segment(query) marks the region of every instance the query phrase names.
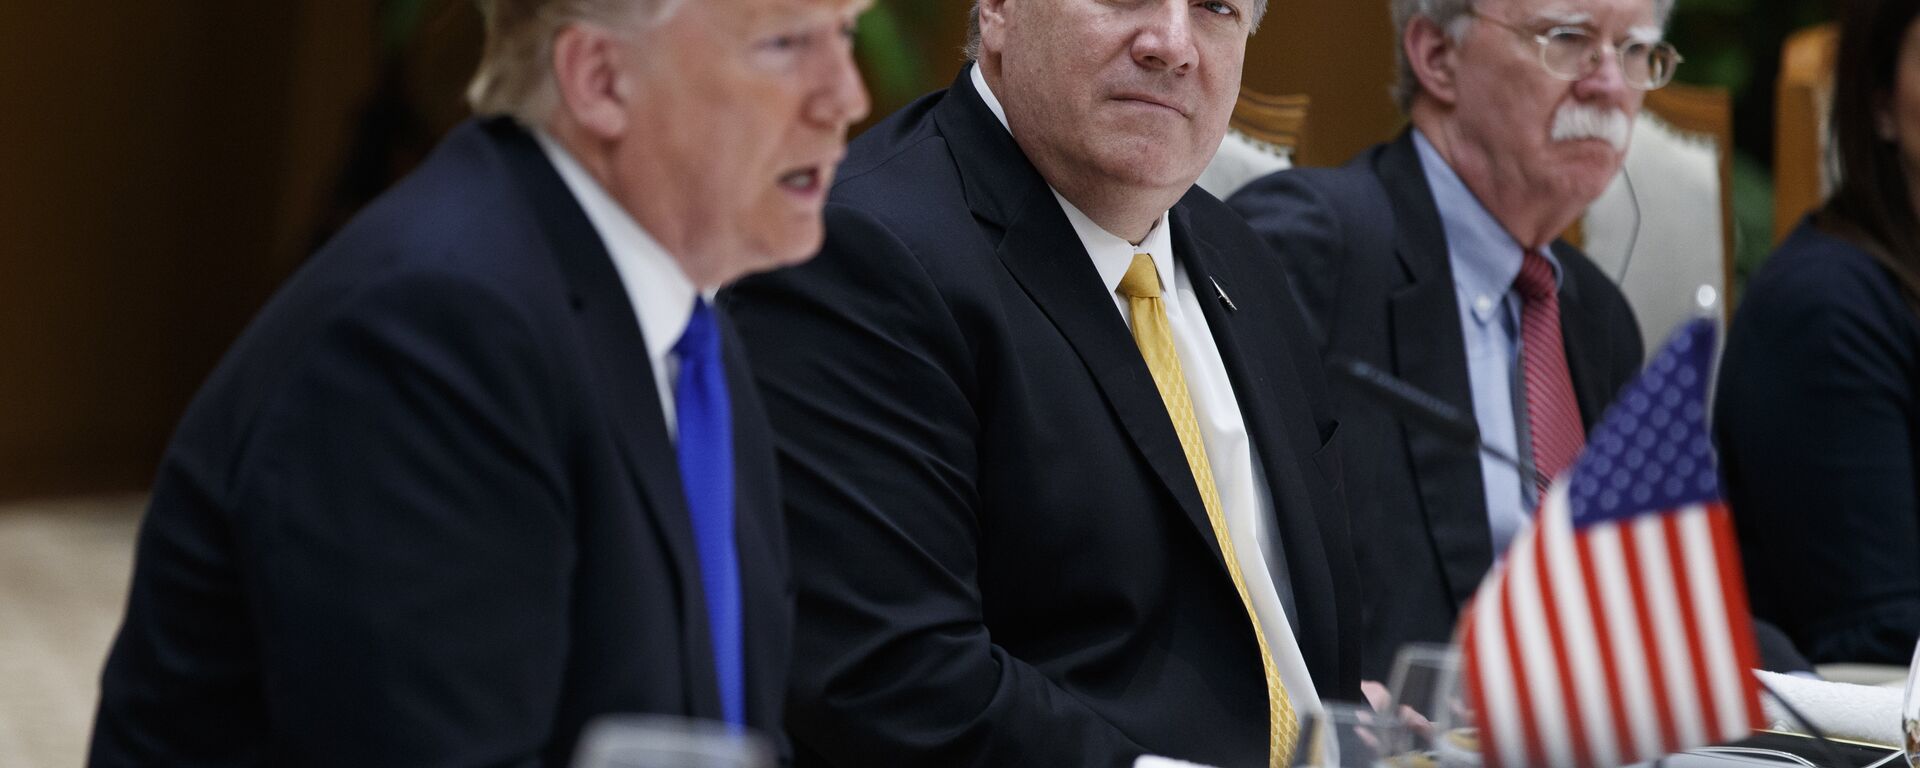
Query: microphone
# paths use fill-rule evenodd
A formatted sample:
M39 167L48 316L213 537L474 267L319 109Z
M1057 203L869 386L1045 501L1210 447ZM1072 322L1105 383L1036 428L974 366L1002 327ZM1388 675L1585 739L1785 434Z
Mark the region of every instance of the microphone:
M1464 448L1475 449L1514 469L1524 476L1535 477L1542 485L1552 481L1510 454L1485 442L1480 435L1475 421L1451 404L1361 360L1343 357L1335 361L1332 370L1340 378L1351 384L1376 405L1411 423Z

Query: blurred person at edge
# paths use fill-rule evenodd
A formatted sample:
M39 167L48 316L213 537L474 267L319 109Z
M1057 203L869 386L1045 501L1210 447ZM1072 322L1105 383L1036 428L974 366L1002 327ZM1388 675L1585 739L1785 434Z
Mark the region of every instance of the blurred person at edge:
M1679 57L1661 37L1673 0L1392 0L1400 73L1395 96L1412 125L1390 142L1370 148L1340 169L1298 169L1258 179L1228 200L1278 253L1307 309L1325 360L1364 360L1472 415L1484 440L1551 477L1569 467L1591 427L1641 364L1642 340L1625 297L1583 253L1559 238L1619 172L1645 91L1666 84ZM1448 443L1416 424L1406 424L1336 380L1333 392L1347 442L1346 485L1355 518L1365 606L1363 673L1384 680L1398 648L1409 642L1448 641L1461 607L1539 503L1545 484L1526 471Z
M1920 0L1859 0L1849 3L1842 25L1830 126L1841 172L1835 194L1786 239L1750 280L1734 318L1718 384L1715 427L1756 614L1782 627L1815 662L1909 663L1920 628L1920 317L1920 42Z
M778 439L799 596L790 723L800 765L1117 766L1151 753L1224 766L1282 764L1320 696L1357 699L1358 610L1351 542L1337 479L1339 452L1319 366L1278 262L1233 212L1193 185L1223 139L1237 95L1245 47L1267 5L1261 0L979 0L971 56L950 87L911 104L854 140L830 199L824 252L806 266L742 280L722 297L745 339Z
M126 617L105 667L90 765L567 765L582 724L601 713L656 713L718 720L777 733L783 718L792 608L771 436L731 329L707 305L716 287L747 273L805 260L823 240L822 205L850 123L864 116L868 101L851 59L850 27L864 0L483 0L487 45L469 96L479 116L455 129L420 168L362 212L280 289L229 352L185 414L162 462L141 533Z

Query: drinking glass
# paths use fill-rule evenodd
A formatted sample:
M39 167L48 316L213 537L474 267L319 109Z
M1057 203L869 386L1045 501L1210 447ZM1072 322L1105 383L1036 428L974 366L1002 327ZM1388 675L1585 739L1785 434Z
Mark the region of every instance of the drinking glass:
M1920 690L1916 690L1920 685L1920 644L1916 644L1915 654L1910 663L1905 689L1901 717L1902 749L1908 765L1912 768L1920 768Z
M1326 701L1319 711L1303 717L1302 737L1289 764L1295 768L1375 768L1402 764L1398 758L1406 741L1400 724L1364 705Z
M584 728L571 768L774 768L774 754L764 739L751 731L712 721L653 715L616 715L599 717Z
M1401 726L1399 732L1403 742L1398 749L1399 753L1425 756L1429 764L1445 766L1476 766L1480 764L1474 718L1463 688L1459 650L1446 644L1417 643L1405 645L1397 655L1387 684L1391 697L1391 711Z

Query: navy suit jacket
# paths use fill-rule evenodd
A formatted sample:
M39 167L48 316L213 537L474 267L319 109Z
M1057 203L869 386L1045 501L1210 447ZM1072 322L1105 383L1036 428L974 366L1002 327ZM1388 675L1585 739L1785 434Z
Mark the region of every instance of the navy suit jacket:
M166 452L141 531L127 615L105 667L91 765L566 765L583 722L605 712L646 712L717 719L720 708L692 532L651 369L633 310L598 235L533 139L510 120L496 119L460 126L417 171L359 215L279 291L226 356L191 405ZM726 339L737 456L737 539L744 594L749 724L777 730L788 661L789 572L769 435L735 338Z
M1718 383L1715 426L1755 614L1780 625L1815 662L1909 663L1920 631L1920 415L1920 322L1895 278L1872 254L1810 222L1802 223L1752 278L1733 322Z
M1267 698L1252 626L1218 553L1204 508L1164 404L1112 298L1051 191L963 74L952 88L917 101L856 139L831 195L825 251L806 266L743 280L725 298L749 349L777 435L800 595L789 722L803 763L844 765L1028 766L1125 765L1145 751L1229 766L1266 764ZM1303 656L1323 697L1357 695L1357 593L1330 413L1320 371L1278 265L1238 217L1197 188L1171 210L1172 246L1196 286L1222 285L1238 310L1207 294L1202 302L1273 499L1272 532L1285 557Z
M1471 414L1473 403L1460 317L1443 225L1409 131L1393 142L1373 147L1342 168L1286 170L1253 182L1228 200L1280 256L1309 315L1315 346L1329 362L1352 358L1367 362ZM1397 650L1407 642L1447 642L1460 607L1473 593L1494 559L1479 456L1417 425L1405 424L1346 386L1332 388L1345 439L1346 486L1353 511L1365 601L1363 669L1368 678L1385 681ZM1624 295L1587 257L1562 241L1552 246L1564 273L1559 294L1563 343L1582 420L1588 430L1639 368L1644 347Z

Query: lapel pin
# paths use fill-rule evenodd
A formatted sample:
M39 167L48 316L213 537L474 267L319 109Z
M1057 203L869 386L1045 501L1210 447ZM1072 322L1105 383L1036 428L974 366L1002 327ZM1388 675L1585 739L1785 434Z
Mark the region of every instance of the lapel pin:
M1215 289L1218 298L1229 311L1237 311L1237 307L1213 276L1209 275L1209 279Z

